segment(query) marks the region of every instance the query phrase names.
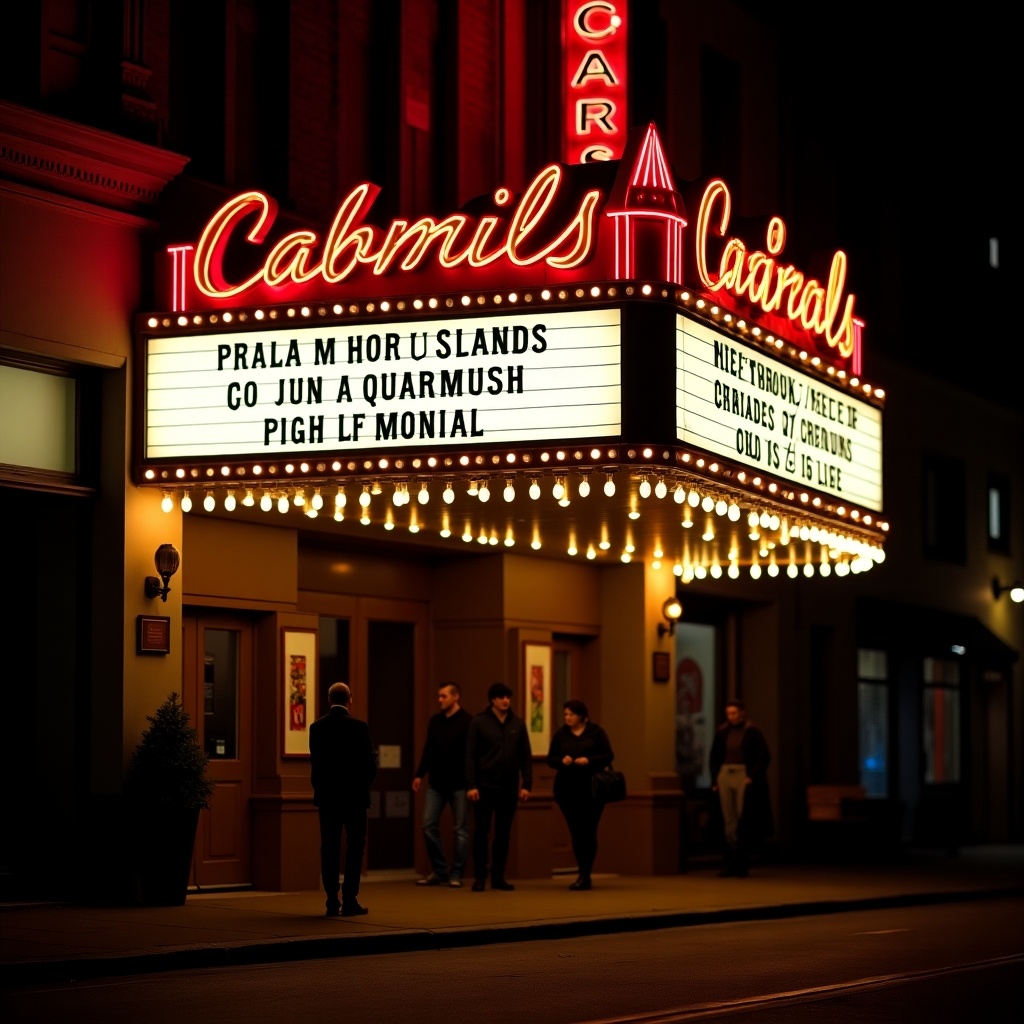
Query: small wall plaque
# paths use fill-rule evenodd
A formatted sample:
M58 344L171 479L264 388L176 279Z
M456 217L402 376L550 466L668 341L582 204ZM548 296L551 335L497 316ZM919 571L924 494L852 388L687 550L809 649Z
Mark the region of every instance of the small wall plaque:
M137 654L168 654L170 650L170 616L158 616L138 615L137 620Z
M653 681L657 683L666 683L670 680L671 670L671 656L669 652L659 651L653 653L653 664L652 669L653 677Z

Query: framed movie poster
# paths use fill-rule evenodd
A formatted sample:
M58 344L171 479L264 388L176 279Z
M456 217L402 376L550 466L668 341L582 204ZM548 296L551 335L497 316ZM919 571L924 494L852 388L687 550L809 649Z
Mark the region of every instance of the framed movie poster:
M283 669L282 688L283 712L283 755L287 757L309 757L308 728L316 713L317 673L317 631L312 629L282 628Z
M551 727L552 657L550 643L525 642L523 646L524 684L525 703L524 714L533 756L546 756L550 742Z

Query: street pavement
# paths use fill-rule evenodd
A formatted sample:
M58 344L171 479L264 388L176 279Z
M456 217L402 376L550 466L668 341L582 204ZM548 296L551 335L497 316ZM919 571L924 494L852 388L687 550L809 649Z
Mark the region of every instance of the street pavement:
M0 903L0 984L8 987L161 971L407 951L633 931L730 921L779 918L873 908L1024 894L1024 845L965 847L956 852L908 851L889 863L755 863L748 878L719 878L714 862L696 864L686 873L668 876L595 875L592 891L568 891L572 876L517 880L514 892L415 886L415 875L404 873L371 874L363 881L359 899L370 911L365 917L325 917L321 891L275 892L252 891L191 892L180 907L115 907L60 903Z

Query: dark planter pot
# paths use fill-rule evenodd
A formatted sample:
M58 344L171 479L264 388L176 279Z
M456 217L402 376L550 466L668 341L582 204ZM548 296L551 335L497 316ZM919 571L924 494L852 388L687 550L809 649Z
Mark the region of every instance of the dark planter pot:
M136 872L138 900L143 906L182 906L185 902L192 862L199 815L199 810L176 810L162 809L143 813L138 822L138 843L136 853Z

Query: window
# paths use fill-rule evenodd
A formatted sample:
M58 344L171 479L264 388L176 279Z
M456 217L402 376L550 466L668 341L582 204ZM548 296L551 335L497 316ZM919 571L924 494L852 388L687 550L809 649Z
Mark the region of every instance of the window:
M1010 555L1010 486L1008 478L1000 474L990 473L988 477L987 496L987 534L989 551Z
M881 650L858 649L858 697L859 765L860 782L868 797L887 798L889 794L889 695L887 653Z
M924 463L924 491L923 498L924 520L924 553L927 558L965 565L966 555L966 468L963 461L936 455L926 455Z
M923 724L924 782L929 783L954 783L960 780L960 662L926 657L923 662Z

